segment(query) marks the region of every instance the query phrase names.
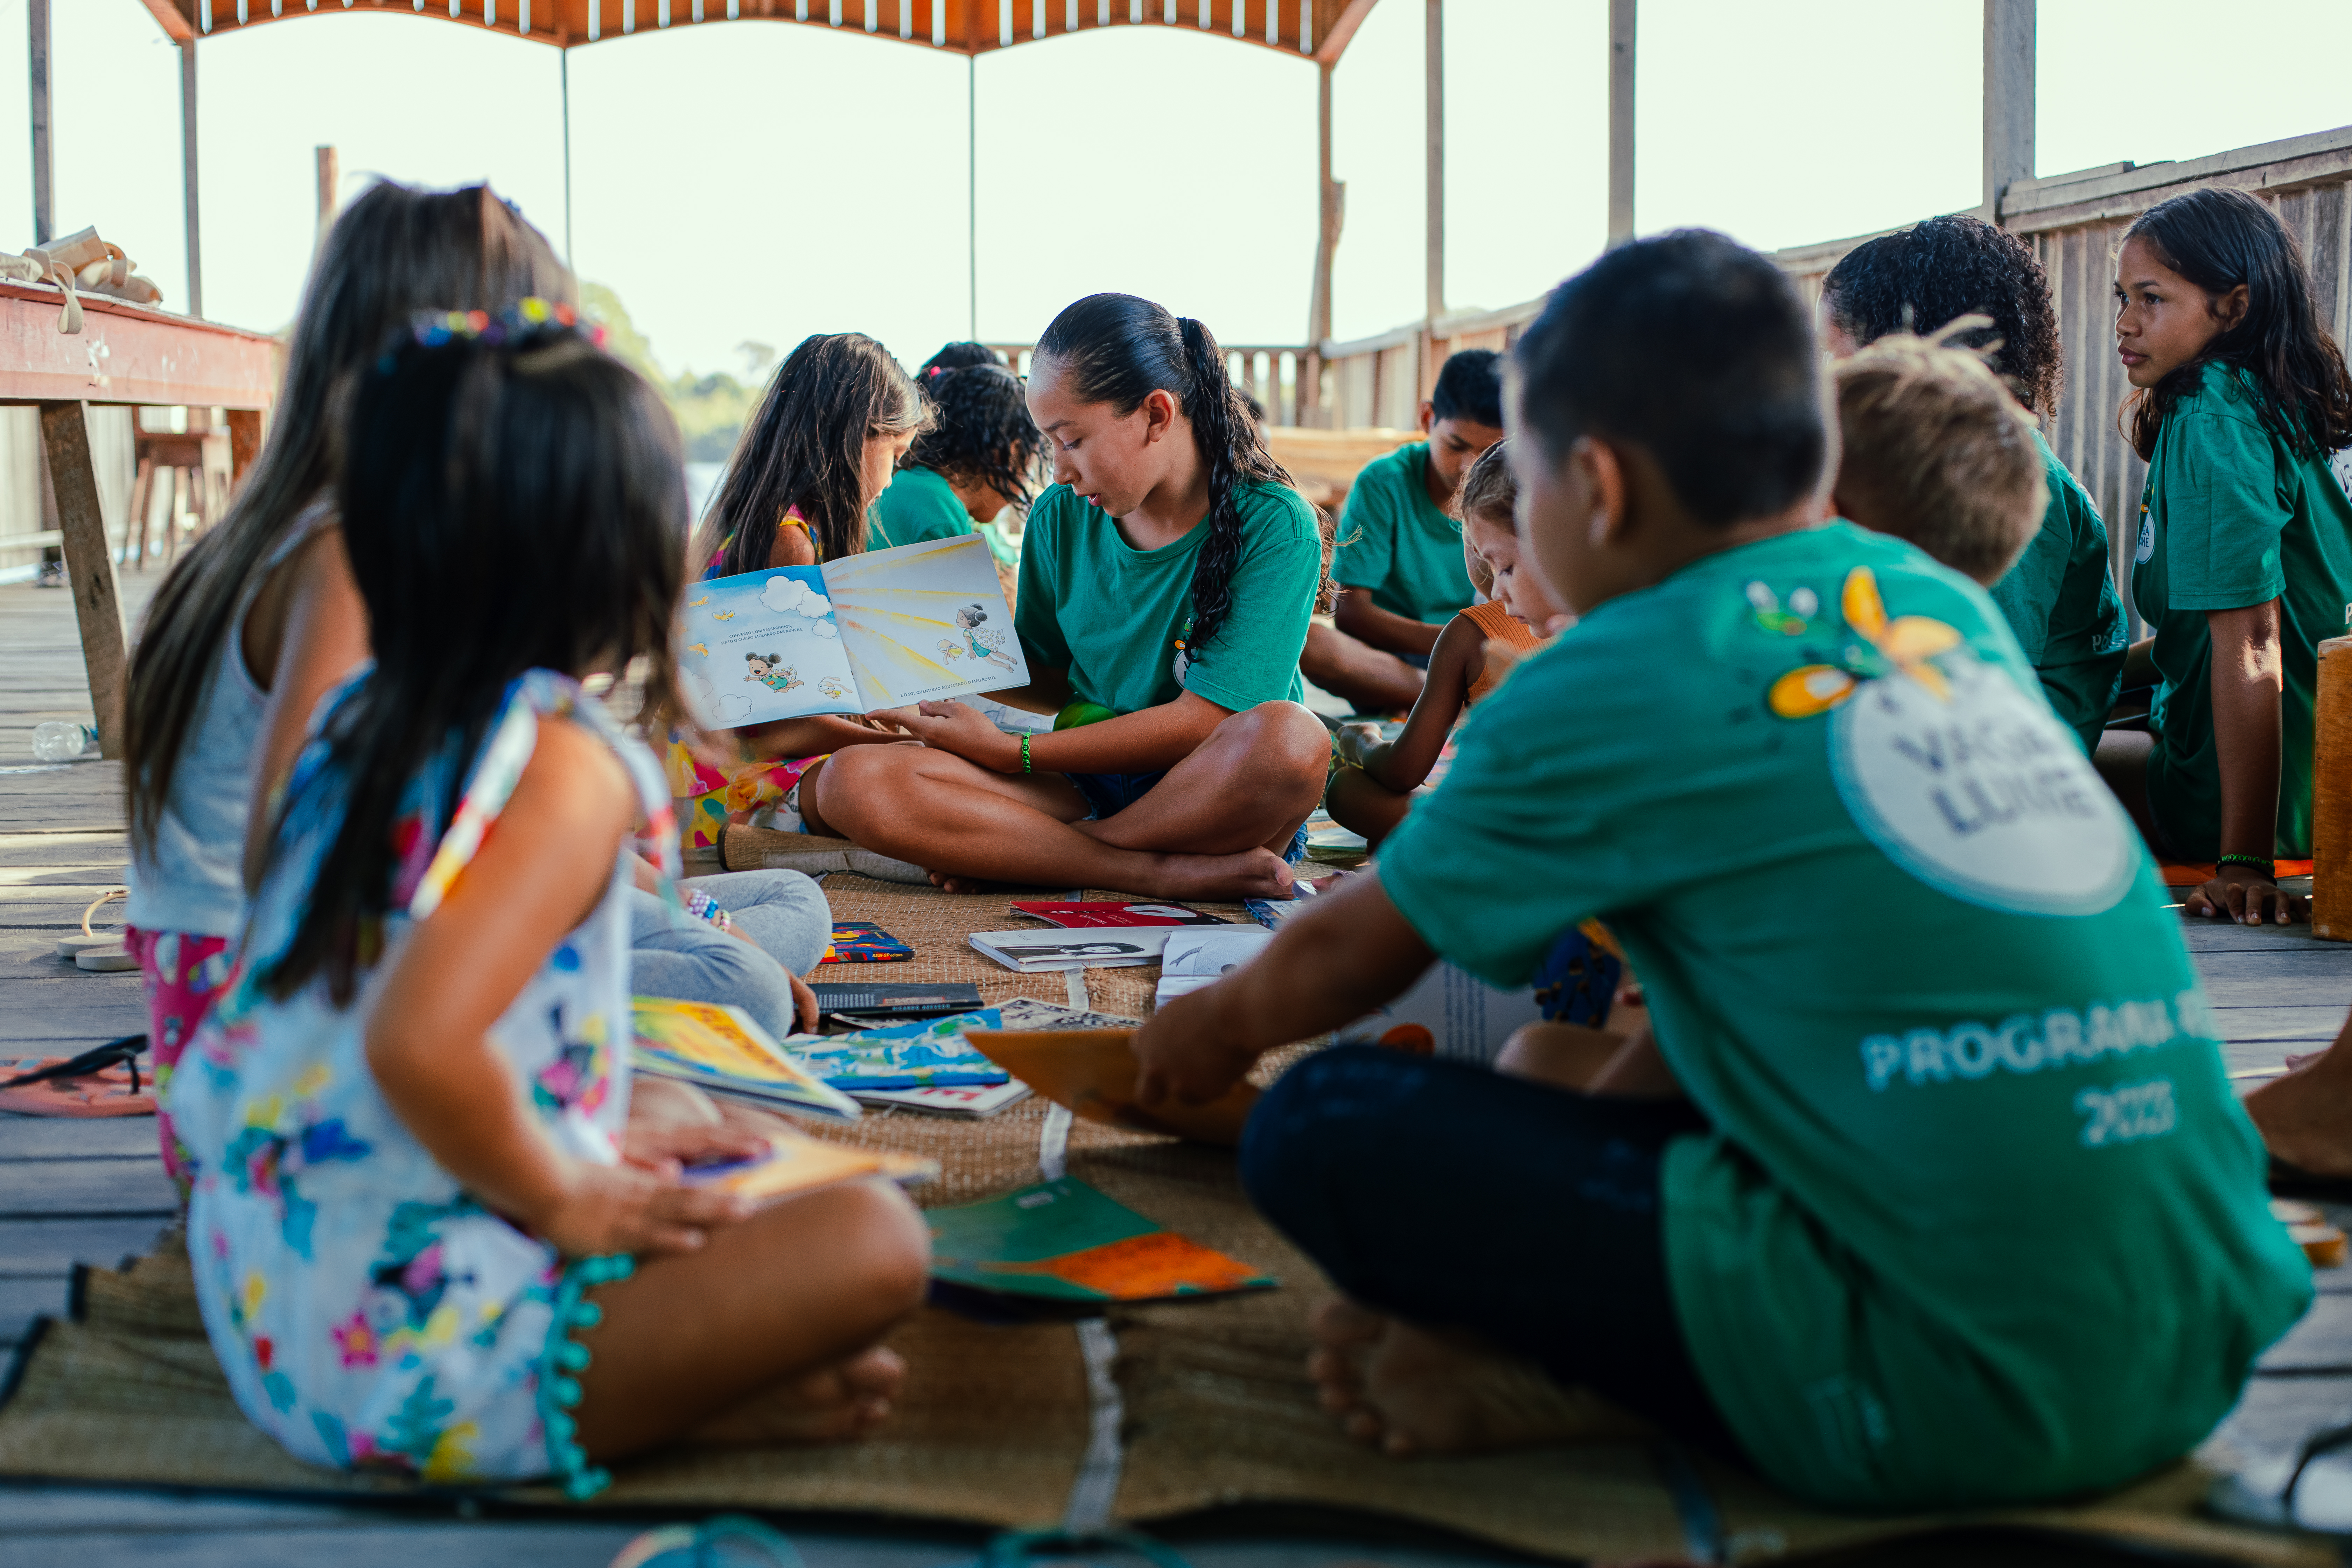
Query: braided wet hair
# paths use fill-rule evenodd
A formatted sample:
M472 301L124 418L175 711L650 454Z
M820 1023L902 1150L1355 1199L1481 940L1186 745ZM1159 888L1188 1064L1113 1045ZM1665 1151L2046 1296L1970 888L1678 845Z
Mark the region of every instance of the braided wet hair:
M1193 318L1176 318L1160 305L1130 295L1103 292L1080 300L1059 313L1040 338L1034 353L1054 359L1076 399L1109 405L1121 418L1131 414L1153 390L1172 393L1192 426L1209 489L1208 534L1196 559L1192 584L1192 621L1185 640L1189 658L1197 664L1221 630L1232 608L1231 584L1242 552L1242 519L1235 489L1245 481L1292 486L1291 477L1274 458L1262 430L1226 374L1223 353L1206 326Z
M901 468L924 468L965 484L982 483L1024 512L1033 498L1032 486L1045 456L1046 441L1029 415L1021 381L1004 367L991 363L943 371L928 376L922 384L936 422L918 437L900 464Z

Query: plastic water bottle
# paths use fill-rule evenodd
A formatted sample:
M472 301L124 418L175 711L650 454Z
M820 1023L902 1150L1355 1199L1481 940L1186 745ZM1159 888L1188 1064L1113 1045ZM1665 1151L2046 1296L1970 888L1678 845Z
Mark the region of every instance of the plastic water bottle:
M32 733L32 750L36 757L44 763L65 763L79 757L96 739L95 732L87 726L77 722L51 721L37 725Z

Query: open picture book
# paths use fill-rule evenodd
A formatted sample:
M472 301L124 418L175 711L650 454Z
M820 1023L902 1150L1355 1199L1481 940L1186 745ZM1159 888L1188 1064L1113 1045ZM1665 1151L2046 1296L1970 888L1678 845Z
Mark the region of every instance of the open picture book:
M1024 686L1030 677L987 545L978 535L961 535L853 555L818 566L774 568L700 582L689 591L680 622L678 662L681 696L698 726L719 730L823 714L856 714Z

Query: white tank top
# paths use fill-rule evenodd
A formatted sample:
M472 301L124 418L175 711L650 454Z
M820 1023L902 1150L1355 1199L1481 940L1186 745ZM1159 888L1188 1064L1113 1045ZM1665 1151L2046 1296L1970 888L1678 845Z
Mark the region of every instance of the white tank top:
M268 699L247 668L242 647L243 626L262 583L334 515L323 500L305 510L249 582L205 687L196 721L187 731L149 855L132 857L125 923L142 930L231 938L239 934L247 902L242 875L245 837L252 800L252 768Z

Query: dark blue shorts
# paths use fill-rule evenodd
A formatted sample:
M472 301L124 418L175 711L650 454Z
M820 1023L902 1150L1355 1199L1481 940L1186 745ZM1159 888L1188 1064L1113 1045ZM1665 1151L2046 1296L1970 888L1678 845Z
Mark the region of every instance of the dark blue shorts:
M1167 777L1167 769L1147 773L1068 773L1064 775L1084 796L1089 807L1088 821L1111 817L1143 797ZM1303 826L1296 834L1284 859L1294 866L1305 856L1307 837Z

